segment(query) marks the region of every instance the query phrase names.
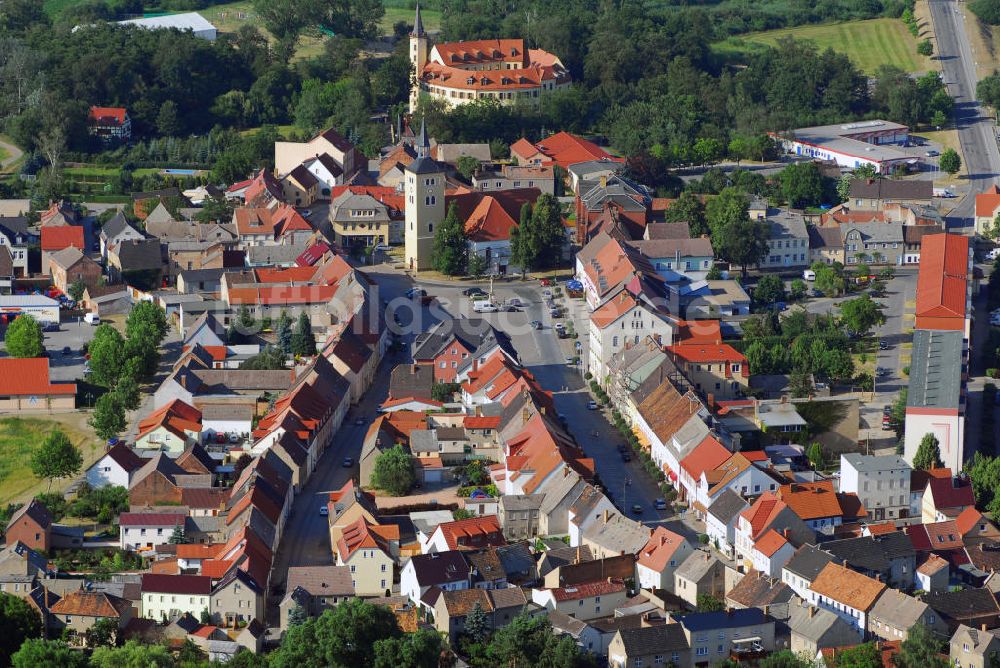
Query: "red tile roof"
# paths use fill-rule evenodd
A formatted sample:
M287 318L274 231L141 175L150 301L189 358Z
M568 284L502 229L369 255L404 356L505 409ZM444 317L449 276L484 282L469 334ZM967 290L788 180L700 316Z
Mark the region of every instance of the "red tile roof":
M717 320L696 320L692 321L678 321L678 326L675 345L718 345L722 344L721 323Z
M86 250L84 238L84 230L82 226L68 225L61 225L63 226L42 227L41 232L41 249L44 251L55 251L62 250L69 247L75 247L82 251Z
M182 440L188 438L187 432L198 433L202 432L202 415L200 410L179 399L174 399L139 422L137 439L161 427L165 428Z
M729 344L720 345L676 345L668 346L667 350L675 357L690 363L716 363L723 362L727 363L726 376L730 376L729 363L741 363L741 373L744 377L749 375L749 371L746 357Z
M464 427L467 429L495 429L500 426L501 416L479 416L471 415L464 418Z
M78 387L74 384L52 384L49 379L49 358L11 358L0 358L0 395L11 396L36 396L41 397L55 395L75 395Z
M975 202L975 215L978 217L993 217L998 207L1000 207L1000 187L994 184L983 193L976 195Z
M754 548L763 555L769 558L775 554L779 549L788 544L788 541L780 534L773 529L769 529L755 541Z
M959 531L963 536L974 528L984 517L975 507L971 506L964 509L954 520Z
M835 493L831 481L823 481L814 483L795 483L781 486L778 495L802 520L810 520L843 516L843 510Z
M953 234L935 234L923 236L916 296L916 327L920 329L951 330L962 331L965 327L968 276L969 270L969 237Z
M67 593L49 609L53 614L76 616L117 618L123 616L131 607L131 603L122 598L102 592L91 592L81 590Z
M254 269L254 273L257 283L261 284L272 283L306 283L311 281L315 273L315 269L311 267L303 267L298 266L289 268L269 267L262 267Z
M603 580L601 581L580 584L570 587L564 587L551 589L554 599L559 602L589 598L597 596L611 594L625 591L625 584L620 580L613 580L611 581Z
M337 546L337 551L342 562L350 559L359 549L378 549L390 556L389 541L393 540L398 541L400 535L398 525L382 525L370 523L363 515L355 522L345 527Z
M968 479L962 478L950 478L932 478L928 480L928 484L934 505L937 510L967 506L974 506L975 502L972 485Z
M234 560L226 560L210 559L202 562L201 567L201 574L214 579L222 578L229 570L235 562Z
M548 158L548 162L553 162L565 168L576 163L603 159L621 163L624 159L613 156L592 142L575 135L565 132L559 132L535 144L520 140L510 147L512 154L527 158L533 155L536 151L542 153Z
M442 523L436 528L434 534L441 533L449 549L475 549L494 546L502 546L506 544L498 519L495 515L489 515Z
M176 555L178 558L191 559L208 559L213 558L219 554L224 546L221 544L177 544Z
M756 539L763 531L767 529L782 510L788 506L773 493L768 491L761 495L750 508L743 511L740 516L750 522L751 528L751 538Z
M109 125L113 123L117 125L125 123L126 109L118 107L108 107L90 106L89 118L93 121L100 125Z
M733 454L727 449L713 436L709 433L680 463L681 468L689 474L695 480L699 480L703 471L716 469L729 459Z
M683 537L659 525L653 532L648 542L640 551L636 562L658 573L662 572L678 549L686 541Z
M228 292L229 305L272 305L323 304L330 302L338 289L336 285L310 285L308 286L278 286L257 288L251 287L232 288Z

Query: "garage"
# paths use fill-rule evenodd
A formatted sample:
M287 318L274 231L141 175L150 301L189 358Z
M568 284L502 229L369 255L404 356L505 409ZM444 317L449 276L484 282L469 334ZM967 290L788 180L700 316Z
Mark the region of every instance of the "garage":
M7 295L0 297L0 316L7 322L20 315L25 314L30 315L42 324L58 324L60 320L60 314L59 303L55 300L42 295Z

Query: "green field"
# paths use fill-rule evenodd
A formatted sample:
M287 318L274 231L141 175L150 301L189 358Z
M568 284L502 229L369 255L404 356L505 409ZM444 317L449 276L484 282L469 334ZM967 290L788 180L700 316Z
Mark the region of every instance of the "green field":
M45 490L48 482L36 479L31 472L30 461L34 452L41 444L45 437L57 427L63 430L74 444L81 448L86 466L93 462L97 454L97 442L92 434L85 434L63 420L58 421L42 418L2 418L0 422L0 445L3 455L0 459L0 503L7 503L16 500L24 500L33 494ZM53 492L68 484L69 479L53 483Z
M847 55L867 74L873 74L882 63L894 65L908 72L923 72L932 69L930 61L916 53L916 40L907 30L902 20L885 18L844 23L806 26L754 33L732 38L712 45L712 50L721 55L737 56L750 53L764 45L773 45L782 39L790 37L801 40L809 40L821 49L831 48Z

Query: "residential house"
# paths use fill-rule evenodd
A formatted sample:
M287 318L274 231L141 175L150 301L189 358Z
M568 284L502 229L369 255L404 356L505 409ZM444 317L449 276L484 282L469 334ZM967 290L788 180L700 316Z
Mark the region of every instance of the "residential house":
M111 246L115 246L124 241L130 240L139 241L145 239L145 236L130 225L122 210L118 210L115 215L101 226L98 238L100 245L101 258L107 259L108 250Z
M982 236L986 236L995 230L994 222L1000 210L1000 187L994 184L989 187L985 192L977 194L975 198L975 234Z
M336 549L336 565L349 567L355 590L358 596L381 596L392 587L395 562L394 557L399 551L399 527L395 525L383 525L371 523L362 516L353 524L345 527Z
M762 608L774 619L787 622L791 613L790 607L800 600L788 585L759 571L751 571L742 577L726 594L726 603L735 608Z
M170 543L176 531L184 532L186 513L121 513L119 518L120 540L120 549L140 552L150 550Z
M721 561L707 551L703 550L694 550L674 572L674 594L683 600L692 608L697 608L699 596L712 596L721 600L725 593L725 567Z
M752 506L740 514L735 533L735 551L737 558L746 561L745 566L748 570L752 562L751 553L754 543L769 529L774 529L793 544L798 545L813 540L815 534L803 520L783 501L772 492L768 491L763 493Z
M959 590L934 593L929 593L923 597L924 602L942 617L948 625L949 630L955 630L961 625L965 625L975 628L996 628L1000 622L1000 609L995 596L989 589L965 587Z
M212 579L206 576L196 575L165 575L144 573L141 580L142 599L141 604L141 616L153 620L171 620L181 615L187 614L199 619L203 613L208 613L212 588Z
M841 454L841 467L840 492L856 494L872 520L904 518L908 516L909 507L911 467L898 455L866 456L859 453Z
M875 603L886 588L886 584L861 574L835 563L828 563L810 584L808 602L836 613L855 628L860 636L868 629L869 614Z
M400 573L400 593L407 596L416 605L422 605L424 595L434 587L442 591L455 591L469 588L471 580L471 568L462 551L451 550L412 556L402 567Z
M850 182L847 204L852 211L881 211L886 208L886 204L901 203L922 206L933 206L933 181L925 179L919 180L875 178L853 178Z
M667 239L643 239L632 241L630 245L644 255L650 262L658 274L669 279L681 274L701 279L710 271L714 263L714 252L710 241L706 236L697 238Z
M706 532L711 543L725 555L732 557L734 552L735 538L735 531L741 513L750 507L747 501L731 488L727 487L718 494L712 503L707 509L705 516Z
M950 563L938 555L932 554L916 569L915 580L915 587L924 591L936 593L947 590L950 582Z
M400 224L404 216L404 203L402 194L394 189L380 186L356 186L352 185L334 188L331 195L330 218L336 242L343 248L374 246L380 244L385 245L401 241L401 234L394 229Z
M635 554L648 542L651 532L650 528L611 509L602 512L592 521L584 525L581 538L581 544L589 547L595 558L599 559L624 553Z
M127 315L134 304L132 297L129 291L129 286L123 284L111 285L99 285L87 286L77 306L88 312L93 313L105 319L113 315Z
M85 474L87 483L92 488L97 489L107 486L119 486L128 488L132 474L140 468L145 462L130 448L126 445L119 443L109 448L104 455L88 468Z
M85 634L94 624L104 619L115 620L119 631L125 627L133 616L133 605L129 600L104 592L79 590L67 593L49 607L51 623L56 630L60 629L71 639L71 643L78 646L85 644Z
M674 342L676 323L657 296L641 291L632 292L636 286L635 282L609 293L602 303L590 316L588 357L587 368L603 387L609 383L609 364L615 355L649 337L661 345L668 346Z
M938 635L946 635L949 631L945 622L928 604L896 589L887 589L879 598L868 614L867 631L883 640L892 641L906 641L911 629L918 624Z
M890 586L902 589L908 589L912 586L916 562L916 553L910 538L900 530L887 533L830 541L822 543L822 548L831 554L841 563L856 571L884 582Z
M974 507L975 501L972 484L969 478L964 476L954 477L933 477L928 480L921 507L921 516L925 526L931 523L943 521L957 517L968 508Z
M454 550L471 550L494 546L501 546L507 544L498 519L495 515L489 515L442 523L437 526L429 537L422 550L424 554Z
M517 587L503 589L469 589L453 591L441 591L434 603L434 625L438 631L447 634L449 642L454 643L464 630L467 616L478 604L481 610L486 613L487 627L491 632L506 626L516 617L527 610L529 614L540 614L540 609L532 601L524 589Z
M538 605L549 610L557 610L580 620L586 621L608 616L627 600L627 590L622 580L609 579L577 584L572 586L553 588L537 588L532 590L532 601Z
M754 570L765 574L771 577L779 577L784 566L791 557L795 550L792 544L784 536L773 529L768 529L755 540L750 551L749 558Z
M8 215L0 210L0 244L8 248L16 276L27 277L29 273L28 259L29 255L29 247L38 243L38 237L30 230L27 217L23 215Z
M96 285L103 274L101 266L84 254L77 247L68 247L61 250L51 252L47 254L46 272L52 277L53 284L65 293L71 284L81 282L87 285Z
M211 595L210 613L213 623L231 627L247 626L251 621L264 619L264 604L267 591L266 584L246 570L234 566L214 585Z
M285 201L296 206L306 207L310 206L317 200L320 190L320 180L304 164L300 164L280 179L283 190L283 197Z
M793 483L781 486L777 494L778 498L788 506L810 529L827 534L831 534L835 528L843 523L844 512L837 494L833 489L833 481L821 481L809 483Z
M646 626L636 628L625 628L617 630L608 646L608 665L612 668L629 668L645 666L674 665L678 668L686 668L693 665L688 638L680 624L672 623L664 625Z
M538 535L539 517L539 510L545 498L545 494L530 494L526 495L504 495L500 498L498 510L498 517L503 528L504 536L509 540L530 539Z
M324 610L331 609L341 602L355 597L355 591L349 569L343 566L327 565L315 565L311 566L289 566L285 588L286 594L279 606L281 628L287 629L289 625L289 614L294 607L300 606L309 617L318 617Z
M750 370L746 357L728 344L710 345L688 344L679 344L666 348L674 362L699 393L719 399L730 399L745 396L749 384Z
M473 188L485 192L492 192L526 188L536 188L543 194L555 195L555 181L554 168L550 166L518 165L500 165L493 168L481 167L473 174L472 179ZM620 166L619 163L612 163Z
M453 318L443 320L426 332L417 335L413 343L412 352L414 363L433 366L434 382L445 383L454 382L461 372L476 371L499 353L515 366L519 366L517 355L507 335L482 318Z
M110 107L90 106L87 122L88 132L106 144L130 142L132 136L131 131L131 120L126 109L119 107Z
M352 143L331 128L320 133L307 142L275 142L275 173L285 176L302 164L324 154L329 156L341 170L345 181L349 180L357 171L365 166L364 157ZM249 202L250 196L249 190L247 196Z
M744 655L751 657L760 653L773 651L775 647L775 623L760 609L754 608L712 612L695 612L679 618L677 622L683 629L691 648L691 658L695 666L710 662L716 662L727 657Z
M859 264L899 266L903 264L905 249L902 224L897 222L872 222L841 225L841 233L843 239L845 266Z
M989 668L994 665L1000 656L1000 636L995 631L983 630L961 624L950 638L949 645L949 662L957 668Z
M767 209L765 205L766 212L762 218L769 229L768 252L759 265L761 270L774 269L784 269L808 266L811 262L809 235L802 213L777 209Z
M688 500L693 506L698 499L698 486L704 473L717 470L733 457L733 453L719 442L714 435L709 434L680 461L679 481L680 493L679 497L681 501ZM701 515L706 509L702 506L696 509ZM728 486L722 489L729 490Z
M749 295L739 282L734 279L719 279L700 282L697 287L693 286L683 297L684 315L688 320L701 319L708 319L731 318L750 314L751 299Z
M553 633L559 636L570 636L581 651L593 654L601 650L602 644L602 634L600 630L588 623L577 619L557 610L550 610L547 615Z
M616 287L631 279L637 272L645 272L651 276L656 274L656 270L647 258L630 245L602 231L576 254L576 266L575 277L584 285L584 293L588 307L593 311Z
M646 545L641 549L637 557L635 567L636 571L635 580L639 588L648 590L659 589L672 592L674 585L674 572L687 558L694 549L687 539L661 526L655 529Z
M51 383L50 378L49 358L8 358L0 358L0 411L17 414L70 411L76 408L77 385L72 383L58 384Z
M313 158L308 159L301 164L318 182L316 198L321 199L331 199L333 188L344 183L344 173L342 168L333 157L325 152Z
M211 476L191 474L181 468L163 452L158 452L133 474L129 489L129 499L131 505L179 505L182 500L182 490L186 487L211 487Z
M5 531L5 538L8 544L16 542L20 542L29 548L41 552L48 552L52 546L52 519L50 513L41 502L33 499L14 512L7 524Z
M175 399L151 413L139 422L137 436L135 442L136 449L145 450L162 450L166 452L180 453L192 444L199 442L202 429L202 415L201 411L180 399Z
M108 248L107 259L108 274L113 282L122 281L140 288L153 289L161 287L166 266L162 243L157 239L124 239Z
M854 625L850 624L837 614L826 609L811 605L803 601L792 604L788 625L790 632L790 650L797 655L815 657L824 649L857 645L859 639L858 630Z
M623 581L635 577L636 556L631 553L624 553L619 555L596 559L586 558L587 554L582 550L571 563L564 563L557 565L550 563L554 567L545 574L543 580L544 586L549 588L568 587L589 582L604 581L611 579Z
M808 225L810 265L819 261L825 264L832 264L836 261L844 265L844 244L839 225L820 226Z

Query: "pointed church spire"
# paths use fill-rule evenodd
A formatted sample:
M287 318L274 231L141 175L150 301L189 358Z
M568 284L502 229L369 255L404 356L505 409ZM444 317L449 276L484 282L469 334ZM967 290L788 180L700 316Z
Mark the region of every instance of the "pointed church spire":
M417 37L421 37L425 36L424 29L421 18L419 2L416 5L414 25L412 35Z
M419 158L428 157L430 146L426 129L426 122L424 118L422 118L420 132L417 139L417 154Z

